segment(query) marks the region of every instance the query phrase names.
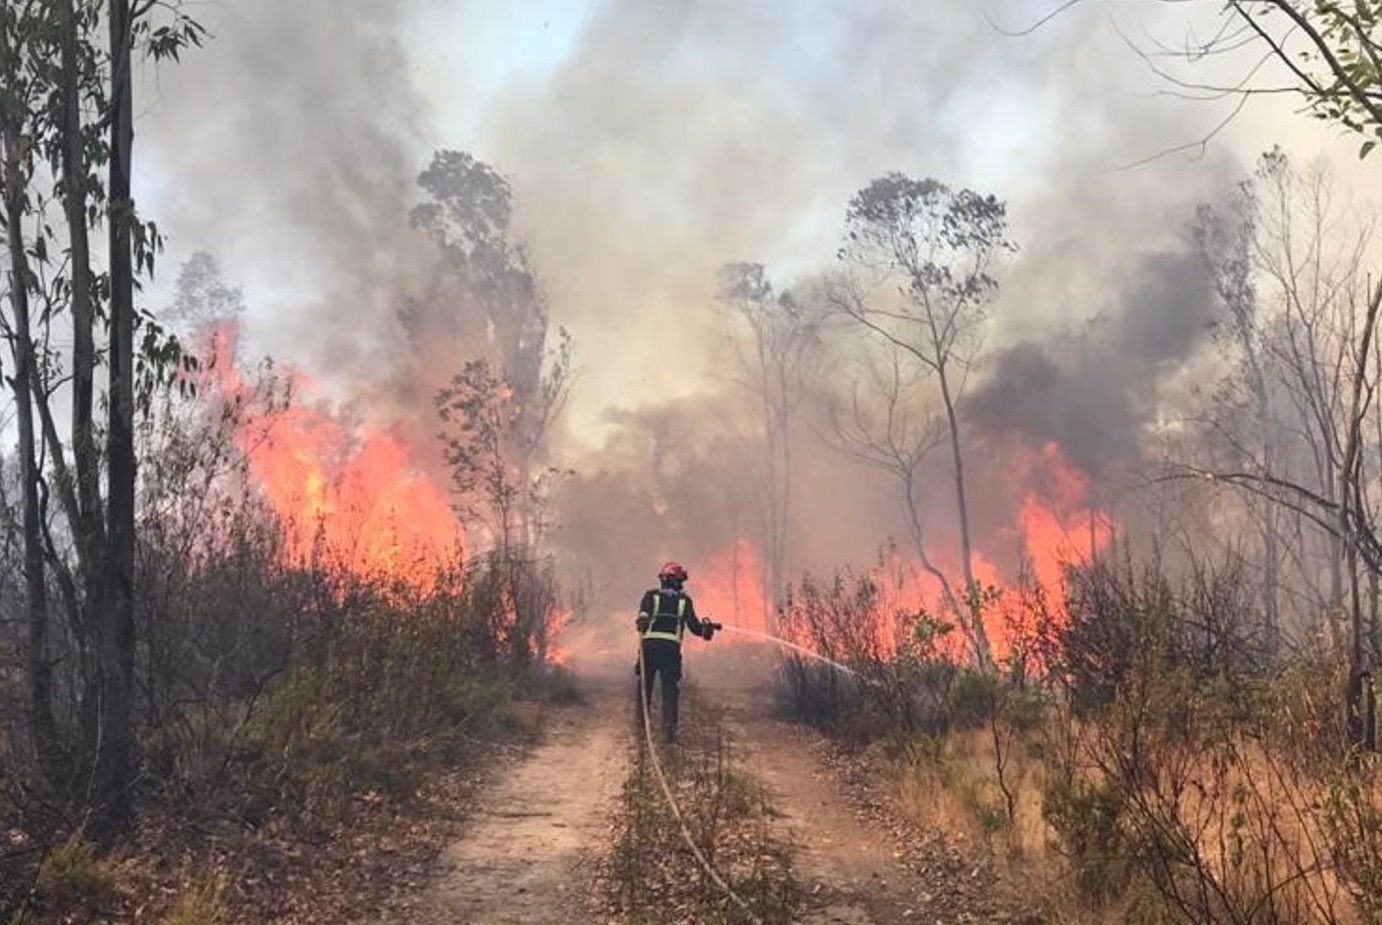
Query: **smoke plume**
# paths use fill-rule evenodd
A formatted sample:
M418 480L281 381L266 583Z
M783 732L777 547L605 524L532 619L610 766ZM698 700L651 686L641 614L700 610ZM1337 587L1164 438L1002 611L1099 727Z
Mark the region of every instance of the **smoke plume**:
M732 260L762 261L782 287L834 265L847 201L874 177L895 169L1006 198L1017 252L1000 271L1002 293L993 308L987 362L976 369L967 400L983 440L1057 441L1080 468L1099 478L1133 457L1174 376L1203 349L1212 309L1205 272L1184 241L1195 204L1217 198L1266 139L1225 135L1206 158L1173 154L1119 169L1208 132L1217 114L1146 94L1151 79L1097 12L1080 8L1032 37L1009 38L988 22L1030 23L1044 10L1034 2L758 0L606 0L591 3L571 45L542 67L512 74L484 101L467 98L468 86L423 86L441 67L410 43L438 8L422 0L241 0L216 11L211 45L158 82L140 143L153 164L146 184L177 251L213 250L248 293L252 345L322 373L339 394L425 421L432 381L398 381L416 375L395 316L408 299L427 293L436 254L407 224L418 173L438 146L470 151L512 179L518 230L543 281L554 319L574 332L578 371L560 449L575 475L560 489L557 538L576 571L622 609L661 555L708 556L756 530L760 509L757 405L724 347L725 314L712 303L717 267ZM884 539L905 532L888 478L824 449L808 400L793 442L800 471L793 512L795 568L867 559ZM476 26L443 43L465 73L483 69L496 52L487 6L474 6ZM926 491L943 540L951 527L943 466ZM1156 4L1129 13L1141 27L1181 14ZM1002 482L1001 466L976 464L980 486ZM419 458L432 458L427 425L416 424ZM445 106L450 97L467 99L465 120ZM533 21L512 34L527 39L541 30ZM843 362L826 388L845 387ZM456 344L458 369L473 345ZM860 348L838 336L842 353Z

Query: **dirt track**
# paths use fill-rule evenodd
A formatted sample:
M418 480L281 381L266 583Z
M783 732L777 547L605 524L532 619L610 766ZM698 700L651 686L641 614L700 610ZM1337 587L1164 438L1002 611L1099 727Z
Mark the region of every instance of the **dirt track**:
M625 775L626 729L623 709L611 692L600 692L586 704L554 710L544 740L519 761L503 770L483 799L461 839L446 850L433 888L387 919L390 925L571 925L584 921L590 863L603 846L607 815Z
M607 689L595 693L588 704L556 710L544 740L498 778L460 839L445 854L435 886L387 921L392 925L570 925L593 920L588 902L590 878L596 861L607 848L608 820L626 772L629 729L627 708L620 693ZM858 798L826 761L827 750L814 732L770 719L763 695L709 690L701 695L725 703L748 770L768 784L788 837L798 846L795 866L809 896L799 919L804 925L885 925L1011 921L997 914L976 869L935 842L902 840L861 807Z
M908 873L894 854L890 839L881 837L849 810L837 782L820 761L813 733L752 717L745 724L754 758L749 767L768 785L775 797L774 806L781 812L799 847L795 857L797 870L808 895L801 921L810 925L837 923L856 925L913 921L919 902L907 885Z
M990 868L957 848L944 833L918 831L897 817L887 795L869 791L858 779L847 780L828 743L812 730L770 719L753 706L730 713L740 715L751 758L749 768L770 786L777 807L797 843L796 868L808 895L798 920L805 925L897 925L922 922L931 925L978 923L1034 925L1042 920L1022 912L997 889Z

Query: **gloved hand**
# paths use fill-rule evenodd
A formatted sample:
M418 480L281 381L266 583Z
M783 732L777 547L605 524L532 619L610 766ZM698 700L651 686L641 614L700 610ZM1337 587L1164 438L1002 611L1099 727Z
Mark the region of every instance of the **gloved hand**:
M715 631L723 628L722 624L709 621L703 621L703 631L702 638L707 641L711 640Z
M647 631L651 622L650 617L641 615L636 618L636 629L641 634Z

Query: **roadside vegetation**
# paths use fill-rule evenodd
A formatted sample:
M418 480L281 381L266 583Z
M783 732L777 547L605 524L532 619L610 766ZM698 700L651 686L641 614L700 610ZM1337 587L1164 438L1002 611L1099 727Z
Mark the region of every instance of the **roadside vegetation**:
M1175 580L1159 567L1114 558L1070 572L1061 619L1038 620L1026 661L1000 660L998 672L973 671L917 642L935 627L929 617L872 611L868 578L852 590L839 584L821 602L795 606L784 617L784 626L823 629L830 609L852 600L858 626L884 635L899 624L909 636L896 640L905 654L885 659L838 644L822 653L853 668L855 675L794 655L783 667L780 686L784 708L866 754L901 814L926 828L962 836L1002 869L1013 895L1034 903L1049 922L1371 923L1378 920L1382 784L1376 755L1361 748L1340 707L1348 678L1328 649L1306 644L1273 650L1239 563L1230 561ZM1048 617L1040 595L1028 595L1022 605Z
M420 871L477 768L505 741L536 729L539 701L574 690L552 666L551 636L563 617L544 539L545 431L565 400L570 340L549 330L545 296L510 228L510 187L499 173L462 152L440 151L420 177L412 221L423 247L432 246L424 297L396 292L400 335L436 347L442 360L412 384L422 395L424 437L403 435L305 397L299 371L237 356L238 324L247 306L208 253L193 254L178 274L171 305L143 306L163 246L158 225L138 211L131 192L134 111L143 67L175 68L207 35L183 3L65 0L0 5L0 202L6 258L0 283L5 448L0 453L0 923L354 921ZM458 347L467 323L497 331L484 349Z
M571 682L541 660L552 612L513 611L507 601L553 602L552 580L535 565L480 555L402 578L353 572L328 558L298 563L285 553L284 526L262 498L243 489L247 459L235 441L238 411L230 408L175 414L171 402L146 437L147 494L140 534L135 726L142 758L131 796L136 821L123 839L105 843L90 830L81 779L46 779L23 728L7 724L0 742L0 921L264 922L283 916L318 886L326 897L293 911L299 921L337 921L383 899L440 847L469 785L504 742L536 732L541 701L572 696ZM56 664L58 718L77 722L71 667L83 654L64 639L50 641ZM18 674L0 676L7 717L23 716Z
M791 848L774 822L774 810L763 784L745 770L740 750L716 703L691 684L683 690L678 744L667 748L658 741L651 752L638 717L633 715L629 770L616 811L613 846L602 870L604 900L610 912L631 925L659 923L791 923L801 903L801 889L793 871ZM677 808L673 810L656 769L660 767ZM630 714L638 712L631 696Z

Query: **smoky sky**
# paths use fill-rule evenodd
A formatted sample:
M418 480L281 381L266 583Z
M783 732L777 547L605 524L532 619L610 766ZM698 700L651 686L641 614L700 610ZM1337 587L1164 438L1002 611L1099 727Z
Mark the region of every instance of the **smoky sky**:
M712 303L717 268L728 261L762 261L780 285L833 266L847 201L873 178L894 169L1005 198L1018 251L1001 270L1002 291L992 313L989 356L969 388L980 428L1060 443L1091 474L1131 456L1167 382L1203 346L1211 307L1202 270L1184 246L1187 218L1242 175L1237 150L1267 147L1275 138L1223 139L1223 147L1126 166L1204 133L1219 114L1147 91L1157 85L1093 4L1022 40L1000 34L985 17L1018 26L1051 7L1035 0L800 0L606 0L591 3L586 21L554 62L509 76L479 100L463 75L503 64L483 4L466 3L455 34L436 42L460 63L454 83L411 42L439 6L428 0L238 0L210 9L211 45L147 81L138 144L172 260L200 248L221 256L230 284L245 286L250 348L308 368L346 397L376 395L410 365L395 313L428 285L434 256L406 219L418 196L414 178L439 146L469 151L511 178L517 227L549 298L554 322L572 328L578 373L566 414L568 461L588 479L563 488L580 521L569 532L625 531L634 540L610 546L609 559L652 546L653 525L748 522L756 504L752 489L712 492L700 478L752 479L742 436L753 407L729 385L722 316ZM866 557L880 538L900 530L879 480L814 447L794 524L832 555L854 548ZM650 471L649 432L672 418L684 425L682 453L706 463L672 475ZM1126 4L1133 29L1179 14L1178 4ZM613 576L625 562L586 563ZM428 414L382 401L391 414ZM724 542L697 532L695 549ZM397 393L427 396L431 381ZM619 523L598 523L601 511L617 511Z
M1113 184L1094 182L1096 194L1071 195L1095 170L1153 149L1185 114L1138 98L1137 70L1105 29L1104 42L1075 14L1066 26L1017 41L995 31L986 16L1012 24L1028 21L1044 4L807 0L789 6L771 0L607 0L593 4L569 50L551 69L517 76L469 108L480 113L471 137L451 137L438 100L467 97L468 86L420 86L431 73L409 37L426 27L437 6L427 0L241 0L207 9L213 40L173 71L165 68L153 82L140 138L158 170L163 226L171 232L177 254L207 248L251 293L252 339L268 349L308 355L320 367L359 376L398 346L392 313L426 270L427 252L407 229L407 211L418 196L413 180L435 147L458 147L492 162L513 179L521 231L551 292L557 320L603 362L587 371L587 402L573 409L576 418L603 418L603 407L688 394L704 388L696 373L715 372L706 311L717 265L732 260L758 260L785 274L806 272L831 259L849 196L881 172L904 170L1012 198L1019 239L1042 233L1053 220L1077 229L1072 246L1107 253L1132 227L1096 230L1091 219L1113 211L1155 217L1157 204L1183 198L1200 166L1166 163ZM475 29L458 28L447 52L471 70L482 69L492 52L482 4L447 22L476 22ZM645 347L675 325L688 375L668 378ZM1095 289L1123 256L1086 258ZM1117 185L1110 198L1096 195L1099 186Z
M219 256L235 283L248 283L251 347L307 366L365 378L386 355L394 333L386 322L425 258L405 221L429 123L399 34L410 4L401 0L238 0L198 11L212 34L206 48L187 55L183 65L159 69L144 89L149 115L140 121L137 156L151 158L157 204L175 256L203 249Z

